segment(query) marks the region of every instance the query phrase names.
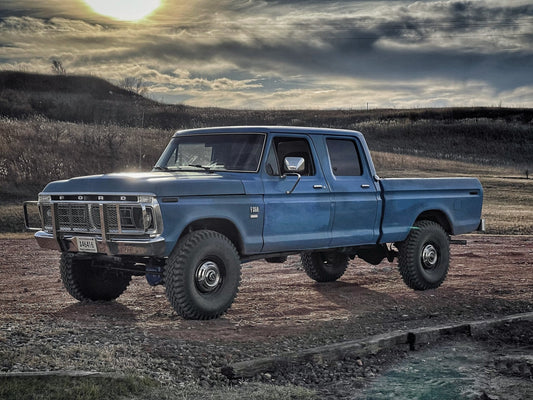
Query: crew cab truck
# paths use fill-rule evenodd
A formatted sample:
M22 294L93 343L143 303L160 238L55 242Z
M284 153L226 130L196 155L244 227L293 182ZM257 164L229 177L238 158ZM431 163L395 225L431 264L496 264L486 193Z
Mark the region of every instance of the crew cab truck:
M398 258L399 271L406 284L414 290L435 289L445 280L450 263L450 236L474 231L480 227L483 190L479 180L470 178L409 179L382 179L377 176L364 136L356 131L293 127L243 126L185 130L176 132L151 173L120 173L83 177L49 183L39 195L38 206L42 225L34 236L40 246L61 251L60 272L65 289L77 300L111 300L119 297L126 289L133 275L144 275L151 285L164 285L169 302L178 314L189 319L215 319L228 310L236 297L241 277L241 263L263 258L270 262L284 262L288 255L300 254L304 270L314 280L320 282L335 281L343 275L350 259L357 257L374 264Z

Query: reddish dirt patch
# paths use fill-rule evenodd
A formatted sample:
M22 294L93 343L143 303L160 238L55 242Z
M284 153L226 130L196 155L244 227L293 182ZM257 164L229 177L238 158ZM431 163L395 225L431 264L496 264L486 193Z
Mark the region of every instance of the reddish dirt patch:
M240 292L231 310L222 318L212 321L186 321L175 314L166 299L163 287L150 287L143 278L136 277L124 295L112 303L78 303L65 292L59 277L59 256L57 252L40 249L33 239L10 239L1 241L0 322L66 320L90 326L118 325L141 329L157 336L190 339L212 339L250 341L311 332L320 329L350 326L354 336L374 333L414 325L421 326L533 311L533 236L500 236L474 235L462 237L468 240L468 246L453 245L451 267L448 277L440 289L418 293L408 288L402 281L395 264L384 263L376 267L357 259L352 262L345 275L337 282L325 284L314 283L302 270L299 257L292 257L284 264L270 264L260 261L244 264Z

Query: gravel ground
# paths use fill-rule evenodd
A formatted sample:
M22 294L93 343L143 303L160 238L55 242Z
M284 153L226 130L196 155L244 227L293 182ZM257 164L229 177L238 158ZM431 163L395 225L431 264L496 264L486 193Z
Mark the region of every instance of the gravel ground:
M67 295L59 279L58 254L40 249L32 239L3 240L0 248L2 280L0 284L0 372L68 370L80 370L123 373L151 377L174 388L198 387L218 389L258 382L281 386L289 384L306 387L316 392L318 398L364 398L366 389L375 379L409 355L409 349L398 348L363 358L348 358L342 361L307 364L258 375L247 382L240 381L230 382L221 372L221 368L234 362L283 353L399 330L481 319L533 311L533 273L531 237L468 236L469 246L452 246L452 266L447 280L441 288L426 292L413 292L404 285L394 265L386 263L375 268L357 259L340 281L330 284L315 284L302 272L298 257L292 257L283 265L255 262L243 265L243 279L239 295L233 307L224 317L214 321L186 321L177 316L168 304L162 287L151 288L140 278L135 278L125 294L113 303L78 303ZM530 325L514 333L496 332L482 344L490 353L502 348L532 348Z

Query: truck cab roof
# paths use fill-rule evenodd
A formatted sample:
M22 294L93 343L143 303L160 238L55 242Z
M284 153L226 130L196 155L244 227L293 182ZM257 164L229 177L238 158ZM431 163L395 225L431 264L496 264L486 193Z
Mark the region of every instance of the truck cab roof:
M244 132L248 133L252 132L257 133L278 133L300 135L304 134L323 135L327 135L359 137L363 136L360 132L351 130L309 127L285 126L271 126L253 125L251 126L234 126L218 127L204 128L181 130L176 132L173 137L184 135L200 134L223 133L235 133Z

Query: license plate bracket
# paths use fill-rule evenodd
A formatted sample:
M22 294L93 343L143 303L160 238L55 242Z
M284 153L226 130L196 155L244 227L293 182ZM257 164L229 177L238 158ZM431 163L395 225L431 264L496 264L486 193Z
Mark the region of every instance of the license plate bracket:
M76 238L78 250L80 252L96 253L99 251L98 250L95 238L77 237Z

